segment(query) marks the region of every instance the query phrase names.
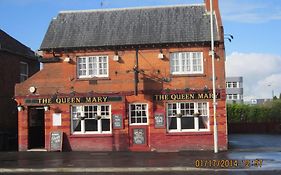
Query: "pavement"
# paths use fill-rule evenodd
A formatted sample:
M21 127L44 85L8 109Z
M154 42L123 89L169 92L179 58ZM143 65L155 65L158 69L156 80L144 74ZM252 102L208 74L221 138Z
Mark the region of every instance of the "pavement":
M260 135L248 134L242 135L229 135L230 150L223 151L216 154L211 151L187 151L163 153L153 152L0 152L0 174L88 174L135 174L139 175L144 174L159 174L163 175L168 174L281 174L281 135Z

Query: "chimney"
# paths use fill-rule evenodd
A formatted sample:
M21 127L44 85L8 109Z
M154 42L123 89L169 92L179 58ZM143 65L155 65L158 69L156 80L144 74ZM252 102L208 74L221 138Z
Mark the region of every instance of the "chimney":
M223 30L221 17L219 7L219 0L213 0L213 11L215 15L215 19L217 23L219 35L220 35L220 39L224 40L222 39L224 39L224 35ZM210 8L211 0L204 0L205 2L206 11L209 12L210 12Z
M213 11L215 15L216 18L215 18L217 22L218 27L222 27L222 22L220 13L219 8L219 3L218 1L220 0L213 0ZM209 12L210 12L210 1L212 0L204 0L205 2L206 11Z
M219 10L219 5L218 0L213 0L213 9L215 12ZM209 13L210 9L210 1L212 0L204 0L205 2L206 9Z

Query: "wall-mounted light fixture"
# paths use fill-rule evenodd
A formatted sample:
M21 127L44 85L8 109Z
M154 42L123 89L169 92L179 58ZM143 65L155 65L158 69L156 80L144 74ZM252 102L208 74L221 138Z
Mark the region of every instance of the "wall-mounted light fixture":
M233 35L229 34L224 34L224 38L226 39L230 42L232 42L233 38L234 39Z
M70 63L71 59L70 57L65 57L63 61L69 63Z
M97 115L93 116L95 117L95 120L100 120L102 117L103 116Z
M44 111L49 111L50 107L48 106L44 106Z
M199 117L201 114L198 112L196 112L192 115L195 117Z
M160 52L158 55L159 60L160 59L164 59L164 55L162 50L161 48L159 52Z
M175 115L175 117L180 118L184 115L180 113L179 113Z
M113 61L114 61L118 62L120 58L118 54L118 51L115 51L115 55L113 57Z
M36 91L36 87L32 86L30 87L29 88L29 92L31 93L35 93Z
M18 111L23 111L24 109L24 108L21 104L17 106Z

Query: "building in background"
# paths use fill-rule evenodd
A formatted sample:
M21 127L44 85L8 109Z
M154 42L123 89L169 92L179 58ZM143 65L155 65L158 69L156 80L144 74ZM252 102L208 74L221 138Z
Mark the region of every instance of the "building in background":
M243 103L243 77L226 77L226 97L227 103Z
M205 0L205 4L139 8L73 11L60 12L57 17L52 20L41 46L44 68L25 82L16 86L16 99L23 110L19 111L19 150L24 151L35 148L42 148L51 151L54 133L63 132L63 150L86 151L154 151L205 150L213 150L213 140L212 69L210 50L211 43L209 1ZM227 126L225 96L225 65L224 36L222 23L218 7L218 1L214 0L215 44L215 50L217 58L216 69L218 144L220 150L227 150Z
M272 99L252 99L249 101L244 101L244 104L255 105L259 105L264 104L268 102L272 101Z
M13 149L17 147L17 134L18 132L17 127L18 123L17 116L17 105L14 99L14 88L16 83L23 82L39 70L39 62L35 56L34 52L29 48L24 45L0 29L0 150Z

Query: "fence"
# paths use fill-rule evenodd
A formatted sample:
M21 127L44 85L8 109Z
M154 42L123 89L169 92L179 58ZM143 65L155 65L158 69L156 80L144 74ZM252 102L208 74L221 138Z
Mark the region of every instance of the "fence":
M266 133L277 134L281 134L281 123L259 123L255 122L249 123L244 123L240 122L242 123L229 123L228 126L228 132L229 134L238 133Z

